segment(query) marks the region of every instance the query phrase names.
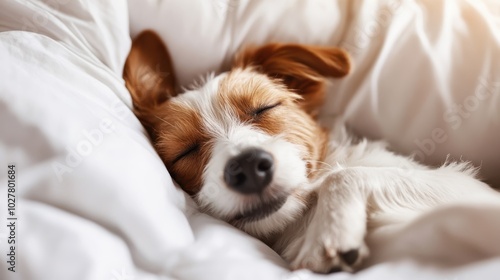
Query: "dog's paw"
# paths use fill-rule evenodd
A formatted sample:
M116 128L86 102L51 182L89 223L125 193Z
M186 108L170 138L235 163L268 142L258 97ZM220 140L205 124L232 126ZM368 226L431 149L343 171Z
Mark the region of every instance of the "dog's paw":
M342 271L353 272L362 262L362 260L368 256L368 249L363 241L355 243L351 242L341 242L343 241L341 236L331 236L319 235L315 237L307 236L296 257L291 263L291 267L293 270L300 269L308 269L317 273L330 273Z
M318 193L318 201L304 235L298 240L297 253L292 259L291 264L293 269L305 268L320 273L328 273L336 271L343 271L352 272L359 267L363 259L368 256L368 249L364 241L367 227L366 206L364 202L362 193L358 192L354 182L348 180L354 176L341 172L333 172L324 179Z

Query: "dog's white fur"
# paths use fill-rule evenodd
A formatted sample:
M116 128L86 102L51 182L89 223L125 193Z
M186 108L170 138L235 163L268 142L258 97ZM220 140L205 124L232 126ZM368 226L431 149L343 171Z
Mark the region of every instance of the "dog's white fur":
M365 140L355 141L347 132L342 123L338 123L329 135L329 151L319 176L313 183L308 181L304 163L301 159L301 148L284 140L278 136L272 137L248 124L241 123L232 113L230 108L214 108L218 82L226 74L222 74L199 88L176 97L173 101L185 103L199 112L205 125L212 135L214 144L213 153L203 175L204 186L195 198L203 210L218 218L225 220L259 203L257 197L250 198L227 188L221 175L225 165L232 157L251 147L261 148L271 153L277 162L273 181L269 189L279 188L289 194L299 191L303 193L315 193L318 198L317 204L310 209L299 199L291 195L283 207L266 218L240 225L243 230L257 237L265 239L270 235L280 235L273 247L287 259L294 268L304 267L320 272L326 272L335 267L348 271L360 264L362 259L368 255L368 249L364 241L366 235L394 226L406 224L423 213L443 204L469 199L484 192L491 193L490 187L474 178L477 170L467 163L448 163L439 168L432 169L415 162L410 158L394 154L388 150L385 143ZM346 264L337 254L358 248L360 256L355 264Z
M229 222L270 245L288 261L294 269L307 268L317 272L328 272L336 267L350 272L361 265L368 252L365 240L373 240L386 238L419 216L438 207L460 201L472 200L477 196L491 196L494 192L488 186L475 178L476 169L467 163L449 162L438 168L429 168L414 161L409 157L397 155L387 149L385 143L352 138L340 122L330 132L324 162L319 163L316 176L311 177L308 173L304 147L288 141L281 135L271 135L251 123L241 121L232 107L219 100L221 81L229 75L224 73L217 76L213 75L196 88L169 99L170 103L195 112L202 121L202 129L210 140L211 153L201 176L202 186L194 197L202 210L218 218ZM272 154L274 161L274 174L270 185L259 195L242 194L228 188L223 178L224 168L229 160L248 148L260 148ZM274 91L294 95L271 78L247 68L234 70L232 78L235 84L260 85L268 95ZM273 213L259 220L233 221L234 217L253 209L258 208L264 203L272 203L284 197L288 198L283 206ZM140 104L135 104L141 110L142 117L149 112ZM138 89L131 87L132 94L141 94ZM134 96L138 103L142 102L140 96ZM162 107L158 107L156 112L161 112ZM351 251L350 257L344 254Z
M204 185L196 197L197 202L203 210L218 218L226 220L243 211L257 206L261 198L245 196L227 188L222 176L225 165L232 157L249 148L261 148L271 153L278 163L273 176L273 184L275 189L288 194L298 191L303 192L302 188L308 183L305 164L301 158L304 152L301 147L288 142L278 136L272 137L249 124L241 123L230 108L217 108L217 102L218 83L226 74L222 74L212 79L208 79L205 84L195 90L184 93L172 101L195 109L200 115L206 130L212 136L213 148L212 155L204 171L203 178ZM265 236L271 233L284 230L286 226L297 217L305 206L299 199L291 196L279 211L264 219L242 225L244 230L256 236ZM265 194L272 197L274 193L270 192ZM269 190L273 190L272 186Z

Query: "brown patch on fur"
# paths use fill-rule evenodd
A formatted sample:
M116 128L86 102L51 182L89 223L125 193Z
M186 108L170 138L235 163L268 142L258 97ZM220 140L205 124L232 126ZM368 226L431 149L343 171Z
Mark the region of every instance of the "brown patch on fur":
M196 194L201 188L203 171L211 155L211 146L208 142L208 136L203 133L201 116L195 110L187 108L171 102L167 102L158 111L156 117L161 120L156 126L158 138L155 143L155 147L175 181L188 193L192 195ZM178 157L194 145L198 145L198 149L179 159Z
M326 133L309 114L306 113L299 105L301 97L290 91L277 80L272 80L265 75L256 72L250 69L234 69L220 82L218 96L223 105L233 108L242 122L247 122L252 124L266 133L273 136L280 135L286 140L304 148L307 153L303 159L307 161L308 173L310 178L315 176L319 161L323 160L326 149L327 137ZM263 107L271 106L278 104L280 105L257 116L251 115L256 110Z
M233 69L253 67L258 71L267 75L272 78L280 79L287 87L302 96L303 100L300 104L302 108L311 115L316 116L318 107L323 104L324 98L324 85L325 77L342 77L348 74L351 68L350 58L347 52L339 48L292 44L283 44L274 43L256 48L250 48L239 54L235 60Z
M152 138L155 139L155 128L157 120L153 117L151 111L155 111L158 106L166 101L170 98L176 95L176 79L171 60L168 51L157 34L151 31L144 31L138 37L133 40L132 46L124 67L123 76L127 88L131 94L134 107L134 112L148 131Z
M127 87L131 94L134 106L134 112L146 129L151 137L154 146L174 179L189 194L195 194L201 189L203 168L209 160L211 148L206 144L206 136L201 133L201 119L197 112L168 102L170 98L176 96L176 79L171 60L166 47L156 33L149 31L145 31L135 38L125 65L123 76ZM175 158L195 143L199 143L199 150L173 163Z
M271 135L281 135L288 141L304 148L306 154L303 159L307 162L308 175L311 179L316 175L319 163L325 157L327 138L326 132L313 120L317 109L322 103L324 95L324 76L339 77L346 75L350 69L349 56L342 49L288 44L270 44L259 48L250 49L242 53L235 61L234 68L220 84L219 94L221 105L232 107L241 121L251 123L263 131ZM176 81L171 60L167 50L159 37L150 30L140 34L133 42L131 51L127 59L123 75L133 100L135 113L150 135L154 145L172 176L187 193L194 195L201 189L203 171L211 156L212 148L209 137L203 130L201 116L193 109L170 101L170 98L176 96ZM200 145L197 150L180 159L178 157L195 144ZM260 114L255 114L256 110L276 104L280 105Z

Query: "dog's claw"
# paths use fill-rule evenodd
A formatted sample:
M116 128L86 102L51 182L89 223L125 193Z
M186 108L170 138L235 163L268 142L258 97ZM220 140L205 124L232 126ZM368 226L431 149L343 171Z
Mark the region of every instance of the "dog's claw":
M345 263L349 265L351 265L355 264L359 256L359 250L357 249L353 249L345 252L341 252L340 255L340 256Z

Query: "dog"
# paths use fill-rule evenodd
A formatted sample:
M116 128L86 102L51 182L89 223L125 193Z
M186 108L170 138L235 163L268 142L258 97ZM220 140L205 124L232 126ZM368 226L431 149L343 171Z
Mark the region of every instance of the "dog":
M319 273L327 273L340 270L354 271L362 267L369 254L368 243L381 236L390 239L390 233L425 213L447 203L471 199L476 194L490 194L491 188L476 178L476 169L466 162L449 162L438 168L425 167L411 158L393 153L385 143L352 137L341 122L328 132L317 121L318 111L324 100L326 79L345 77L351 71L351 62L348 54L340 48L293 44L270 43L259 47L247 48L236 56L230 70L217 75L211 75L182 93L178 88L172 62L166 47L153 31L144 31L134 41L124 69L123 76L132 98L135 113L148 132L159 155L173 178L183 190L193 197L201 211L227 222L266 243L285 259L292 269L306 268Z

